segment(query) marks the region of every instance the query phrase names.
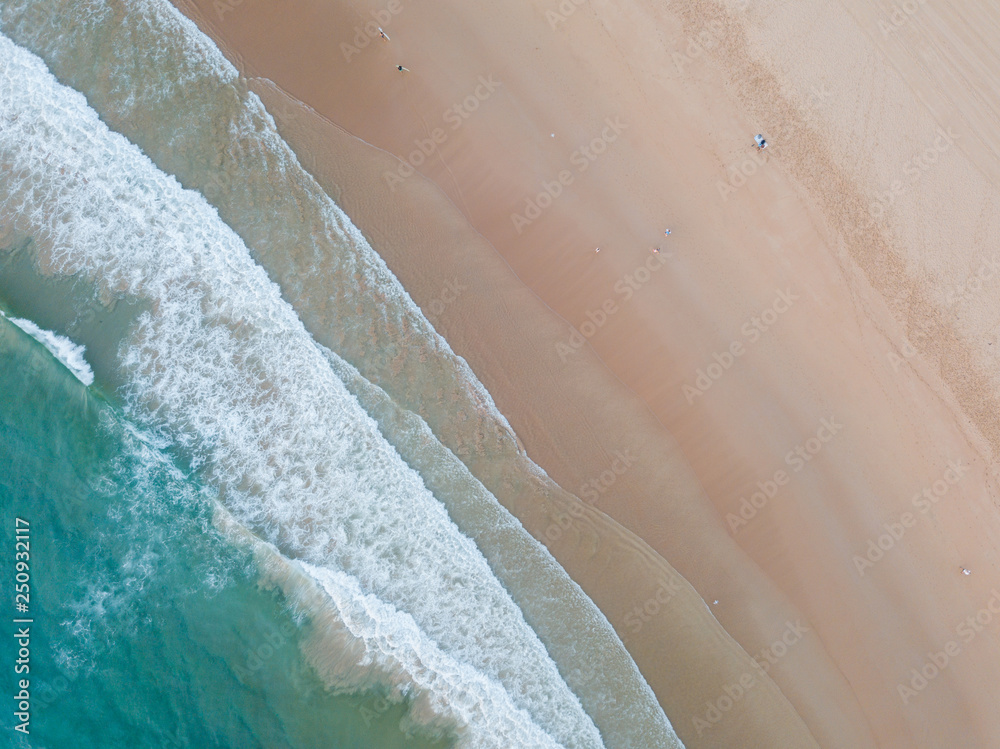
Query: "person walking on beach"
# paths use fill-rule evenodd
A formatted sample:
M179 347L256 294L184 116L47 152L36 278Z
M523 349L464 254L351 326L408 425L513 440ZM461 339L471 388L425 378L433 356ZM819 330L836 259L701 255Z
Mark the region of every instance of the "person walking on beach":
M405 66L399 65L398 66L397 64L396 69L401 72L409 72L408 68L403 67Z
M664 233L666 235L664 236L669 236L671 234L671 230L670 229L666 229Z
M381 27L379 27L378 30L381 37L383 39L386 41L390 41L390 39L386 33L385 33Z

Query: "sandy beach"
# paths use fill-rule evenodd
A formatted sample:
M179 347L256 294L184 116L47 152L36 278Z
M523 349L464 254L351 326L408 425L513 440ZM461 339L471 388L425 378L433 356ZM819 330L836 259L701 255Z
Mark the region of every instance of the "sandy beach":
M1000 445L998 339L1000 129L996 126L998 16L969 2L819 2L549 3L475 7L439 2L242 3L197 1L177 5L215 39L267 105L299 158L356 223L437 328L483 381L532 457L568 494L559 501L576 511L564 527L530 505L509 507L592 597L619 632L687 747L995 747L1000 741L997 701L1000 519L995 503ZM763 152L753 146L757 132L770 142Z

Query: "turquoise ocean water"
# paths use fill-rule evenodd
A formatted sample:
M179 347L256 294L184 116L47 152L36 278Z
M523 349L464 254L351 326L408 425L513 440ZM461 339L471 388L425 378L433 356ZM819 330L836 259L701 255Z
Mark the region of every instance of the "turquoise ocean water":
M18 737L5 714L6 742L13 746L56 747L368 747L447 746L405 736L398 728L404 706L393 705L376 692L337 697L330 695L300 655L301 626L278 592L261 589L252 555L226 540L212 524L214 492L180 470L170 457L102 397L86 387L40 344L7 320L0 320L0 455L5 469L0 479L3 528L13 528L17 516L29 522L32 559L30 676L34 701L29 736ZM3 638L3 663L16 662L14 639Z
M27 519L32 528L32 734L18 734L9 712L3 725L12 746L373 747L679 747L668 720L606 619L536 540L504 508L504 497L549 480L519 449L514 434L468 366L439 337L358 230L303 169L278 135L272 119L211 42L166 2L145 0L0 1L0 407L0 504L11 559L0 561L13 581L14 517ZM2 647L4 681L13 696L15 649L9 640Z

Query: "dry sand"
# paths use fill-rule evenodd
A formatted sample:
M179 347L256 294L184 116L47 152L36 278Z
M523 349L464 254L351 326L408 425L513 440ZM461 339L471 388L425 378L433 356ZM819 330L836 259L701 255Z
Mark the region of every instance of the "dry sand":
M536 461L559 483L615 520L593 513L560 536L524 507L513 507L614 623L687 746L968 747L1000 746L998 621L1000 578L997 562L998 341L1000 120L996 111L1000 14L968 2L731 2L507 4L304 2L295 6L250 1L179 3L254 82L290 143L368 237L455 350L469 361ZM748 654L768 662L768 677L707 730L694 722L750 662ZM672 573L670 564L695 588L721 626L686 585L648 622L635 613ZM391 42L364 34L363 25L378 11ZM772 144L761 154L751 144L758 131ZM760 482L769 494L746 504Z

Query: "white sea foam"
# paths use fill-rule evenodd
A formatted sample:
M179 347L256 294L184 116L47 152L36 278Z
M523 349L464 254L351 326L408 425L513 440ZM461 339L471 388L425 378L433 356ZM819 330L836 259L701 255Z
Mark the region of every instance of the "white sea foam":
M43 56L61 79L83 92L105 121L141 146L163 170L177 175L183 184L203 192L242 238L317 339L359 369L359 388L373 383L385 391L362 404L367 409L386 394L406 413L422 415L421 424L392 442L434 443L417 469L435 487L452 482L449 510L464 532L474 536L496 572L515 597L610 746L624 749L681 746L654 696L605 618L530 535L507 517L496 501L531 495L539 504L559 488L519 448L516 437L468 366L432 328L358 230L303 169L276 131L275 123L210 40L164 0L21 0L7 0L0 9L0 19L8 33ZM505 533L475 533L487 517L498 520ZM379 423L390 437L398 417L389 415ZM475 477L454 463L457 455Z
M94 373L85 358L85 346L77 344L70 339L48 330L43 329L30 320L20 318L8 317L11 322L43 345L86 386L90 386L94 380Z
M412 618L361 590L356 580L343 573L288 560L275 548L251 535L222 507L217 508L215 524L234 542L252 549L265 587L279 589L297 614L310 620L302 648L329 689L339 694L378 689L392 702L410 701L412 707L401 726L402 730L417 729L430 738L458 736L460 745L466 743L495 748L556 746L550 737L540 730L526 713L512 705L508 694L498 685L470 667L449 657L421 631ZM470 728L487 715L498 716L509 725L495 735L470 738ZM391 629L382 625L388 621L394 622Z
M120 348L121 369L129 384L126 394L133 416L148 426L168 430L189 453L203 456L206 476L217 485L231 513L287 555L308 564L336 604L354 613L352 636L363 642L367 658L376 658L378 648L393 648L385 670L405 660L424 669L421 683L415 666L402 675L416 686L426 686L428 711L450 707L465 722L462 745L602 747L598 731L475 545L458 530L415 472L409 469L330 368L325 355L238 238L199 194L184 190L125 139L107 130L80 94L59 85L37 58L0 36L0 160L8 177L0 185L0 211L20 233L34 238L39 266L47 273L85 276L107 297L131 296L149 307Z
M437 436L461 458L489 456L491 462L523 458L514 432L465 361L439 336L356 226L308 174L278 133L273 119L210 40L166 0L68 0L61 1L5 0L0 10L4 33L44 57L64 82L83 92L104 120L141 147L160 168L208 197L276 283L316 339L336 352L408 410L423 414ZM517 468L540 480L545 472L526 459Z
M593 621L593 604L577 584L570 580L549 553L526 532L516 518L498 503L476 477L432 434L427 424L417 415L402 408L333 352L327 352L332 367L411 467L419 471L436 497L443 503L462 532L473 538L534 628L546 632L545 644L576 691L590 699L583 702L603 733L606 745L651 748L670 747L672 728L660 711L649 709L645 702L647 685L631 673L632 662L606 646L607 638L602 626L577 626L573 624ZM681 746L675 737L673 746Z

